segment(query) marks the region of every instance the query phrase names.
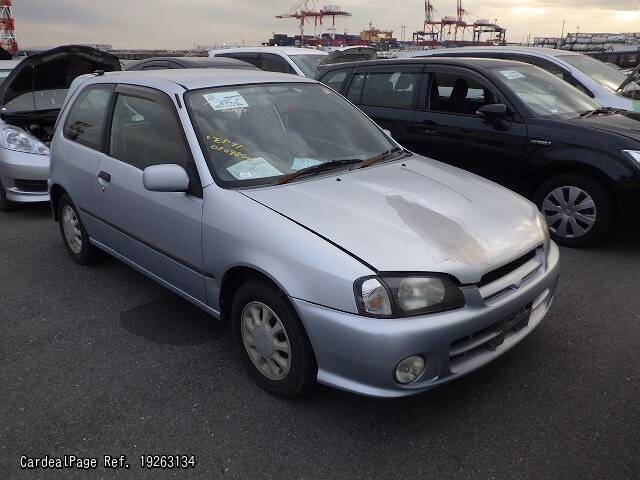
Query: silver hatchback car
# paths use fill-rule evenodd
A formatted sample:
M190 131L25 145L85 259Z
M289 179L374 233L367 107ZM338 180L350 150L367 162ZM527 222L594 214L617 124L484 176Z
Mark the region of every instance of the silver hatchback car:
M347 100L313 80L276 73L235 70L213 71L188 70L123 72L77 78L64 105L52 143L49 188L52 205L68 253L79 264L89 263L98 249L109 253L216 317L229 320L250 375L266 390L286 397L301 394L318 382L361 394L384 397L411 395L464 375L498 357L529 334L537 326L550 308L559 273L559 248L550 240L544 219L531 202L483 178L404 150Z

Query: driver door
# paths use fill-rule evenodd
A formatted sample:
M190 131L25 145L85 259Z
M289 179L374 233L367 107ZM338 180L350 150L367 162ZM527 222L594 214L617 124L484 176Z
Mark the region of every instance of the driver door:
M191 156L173 102L164 93L148 88L121 85L116 88L116 96L107 144L107 151L100 161L96 181L99 187L96 209L105 229L105 243L120 257L133 263L156 278L198 300L206 303L202 259L201 231L202 215L202 192ZM160 164L178 164L186 170L192 180L189 192L154 192L146 190L142 181L144 168Z
M424 102L416 112L414 126L418 152L493 180L507 186L514 186L525 163L527 142L527 128L525 123L517 119L512 109L509 117L499 126L494 122L483 119L474 112L483 105L495 103L506 103L506 99L493 84L477 73L463 68L429 65L426 69L425 78L422 84Z

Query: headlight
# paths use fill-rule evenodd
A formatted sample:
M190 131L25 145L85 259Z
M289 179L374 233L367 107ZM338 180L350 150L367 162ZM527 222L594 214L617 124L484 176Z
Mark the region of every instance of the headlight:
M538 212L537 217L537 222L540 229L543 235L543 249L546 257L548 258L550 251L550 234L547 222L545 216L540 212Z
M464 296L454 281L448 277L436 274L412 275L402 275L391 274L378 277L365 277L356 281L354 285L357 303L361 314L368 316L387 318L410 316L444 311L462 307L465 303Z
M0 145L6 149L28 153L47 155L49 154L49 148L39 140L24 130L14 126L4 125L0 131Z
M640 151L630 150L623 150L622 153L626 155L633 160L640 166Z

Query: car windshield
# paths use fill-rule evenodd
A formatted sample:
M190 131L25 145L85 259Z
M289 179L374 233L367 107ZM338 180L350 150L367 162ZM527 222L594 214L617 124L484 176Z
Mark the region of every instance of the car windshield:
M299 55L289 55L289 57L300 69L306 76L311 78L315 76L318 66L322 60L327 56L325 55L317 54L303 54Z
M496 67L492 69L500 80L523 102L538 116L545 117L573 118L581 113L598 109L602 107L585 94L554 75L540 68L530 65L510 65L506 67Z
M366 160L396 148L395 144L384 135L375 124L356 108L330 89L319 84L303 84L302 83L240 86L207 89L190 92L187 97L190 114L212 173L222 186L241 187L268 184L303 169L336 161L335 168L345 168L345 163Z
M579 70L592 79L603 86L613 91L617 90L627 76L619 70L601 61L586 55L559 55L557 58L564 61Z

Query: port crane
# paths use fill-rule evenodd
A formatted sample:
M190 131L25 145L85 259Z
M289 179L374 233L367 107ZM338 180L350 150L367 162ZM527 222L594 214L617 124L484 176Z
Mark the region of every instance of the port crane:
M462 0L457 0L456 5L456 16L444 16L437 20L436 17L437 12L430 0L425 0L425 19L422 31L413 32L413 38L415 41L428 43L432 42L453 41L465 41L465 36L470 30L473 35L473 43L480 43L480 38L483 33L492 33L496 34L495 42L502 43L504 40L505 29L498 26L496 22L492 22L483 19L470 23L467 20L472 14L462 6Z
M335 21L336 17L342 17L351 16L351 13L343 10L338 5L326 5L319 9L316 6L315 0L301 0L294 5L285 13L276 16L276 18L283 19L293 18L299 20L299 26L302 42L304 42L304 32L305 22L311 24L311 20L313 19L314 26L323 25L323 19L326 17L331 19L332 25L330 29L335 35Z
M12 11L12 0L0 0L0 46L8 52L12 54L18 52L18 45L15 36L15 30L14 19Z

